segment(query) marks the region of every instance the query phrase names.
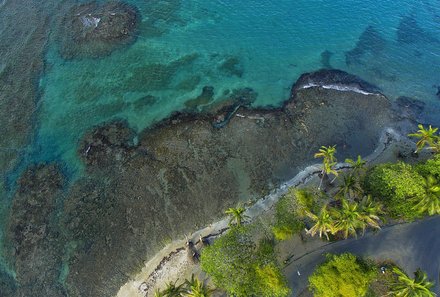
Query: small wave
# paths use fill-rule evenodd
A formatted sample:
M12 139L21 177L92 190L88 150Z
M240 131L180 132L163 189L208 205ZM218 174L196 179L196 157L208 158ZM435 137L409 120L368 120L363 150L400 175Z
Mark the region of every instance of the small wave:
M7 0L0 0L0 9L2 7L6 4Z
M320 87L326 89L330 89L347 92L350 91L350 92L354 92L366 95L370 95L377 94L377 93L368 92L359 88L351 86L337 85L336 84L322 85L313 83L309 83L309 84L303 86L299 89L305 89L315 87Z

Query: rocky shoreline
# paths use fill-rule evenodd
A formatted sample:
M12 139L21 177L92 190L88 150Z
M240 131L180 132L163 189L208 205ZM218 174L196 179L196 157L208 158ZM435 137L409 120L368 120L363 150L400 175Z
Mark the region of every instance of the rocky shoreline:
M155 257L165 244L221 218L224 210L241 202L255 202L280 186L313 162L313 153L322 145L337 145L341 159L359 154L368 155L376 148L381 131L386 127L405 129L397 106L395 111L391 102L367 83L342 71L327 70L303 75L293 87L291 96L281 108L255 109L240 105L221 129L212 125L228 107L219 111L200 114L186 113L175 115L138 134L123 121L113 121L94 128L84 135L78 146L78 155L85 165L85 176L60 189L50 181L56 166L45 164L32 170L44 187L41 192L57 193L49 205L41 198L36 199L34 188L27 183L21 183L14 200L9 220L14 221L16 216L28 213L34 221L42 222L37 230L29 229L24 240L15 240L15 224L9 227L5 236L10 241L9 251L20 285L27 284L26 291L38 287L48 296L62 296L62 289L71 296L114 296L121 286L143 269L146 260ZM34 267L34 261L55 275L63 269L60 279L61 285L25 272ZM356 87L367 92L326 88L319 86L307 88L299 87L312 83L323 84ZM24 248L39 256L29 262L24 254L14 252ZM37 205L41 212L30 210ZM41 219L40 215L51 219Z
M187 241L195 242L199 244L201 239L206 240L214 240L229 230L228 222L228 218L223 219L210 224L206 227L186 236L186 240L175 241L165 247L150 260L145 265L141 272L119 289L117 297L153 296L155 288L163 288L168 282L178 282L189 276L193 273L200 273L197 266L189 260L185 252ZM307 167L290 180L284 183L270 194L262 198L252 205L246 208L246 213L249 223L257 219L266 213L271 211L276 203L290 188L307 185L313 179L317 179L321 170L321 164L316 164ZM369 155L364 158L367 164L374 164L379 159L389 160L391 155L396 152L389 151L397 145L405 146L412 149L412 144L407 138L400 135L393 128L385 128L382 133L377 148ZM349 163L338 163L335 167L338 171L350 168ZM177 274L175 270L179 270Z

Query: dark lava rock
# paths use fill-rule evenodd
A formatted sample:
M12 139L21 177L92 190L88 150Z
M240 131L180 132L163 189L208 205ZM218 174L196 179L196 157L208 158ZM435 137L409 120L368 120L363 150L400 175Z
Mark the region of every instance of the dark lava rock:
M15 269L18 285L18 296L64 296L63 289L58 281L61 267L61 262L63 251L63 239L57 223L56 206L62 192L64 184L64 178L56 165L37 165L26 170L19 180L19 187L13 200L6 237L10 246L10 259L14 259L12 264Z
M369 93L375 93L379 94L381 89L363 80L356 76L340 70L332 70L324 69L314 72L310 73L306 73L301 76L293 86L292 91L292 98L295 97L296 92L303 88L314 87L326 87L339 88L342 90L357 90Z
M397 105L398 111L396 114L403 117L408 117L412 119L416 119L423 111L425 108L426 103L422 101L415 99L403 96L402 96L398 98L397 99L395 103Z
M69 296L114 296L119 288L135 270L140 270L145 260L151 257L163 247L162 242L176 238L210 223L223 216L224 209L235 205L239 202L265 195L272 189L295 174L306 165L314 162L313 153L322 145L337 145L339 159L368 154L375 148L381 131L391 124L390 103L383 95L317 88L297 88L292 97L282 108L262 109L240 108L222 129L213 129L212 122L215 115L175 115L140 133L138 145L132 145L132 130L119 122L107 123L95 128L84 136L79 153L87 168L87 176L78 180L71 186L64 204L64 225L68 237L80 243L75 249L69 261L69 274L66 280ZM339 71L320 72L302 77L297 85L311 81L342 84L346 82L364 88L372 86L355 77ZM249 101L256 95L250 90L233 93L236 100ZM91 144L90 155L84 156L85 150Z
M93 2L79 5L72 8L62 21L60 30L61 50L62 55L65 59L88 57L98 57L107 55L122 45L132 44L136 39L136 31L141 18L138 9L131 5L123 2L110 2L104 3Z
M101 126L86 134L79 146L79 154L86 164L90 165L109 166L124 162L127 158L131 156L136 134L128 125L125 121L114 121L109 124Z

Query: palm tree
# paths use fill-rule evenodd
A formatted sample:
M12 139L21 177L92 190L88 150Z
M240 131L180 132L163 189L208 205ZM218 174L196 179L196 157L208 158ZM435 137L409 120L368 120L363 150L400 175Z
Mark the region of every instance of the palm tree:
M436 179L436 178L430 175L425 178L424 184L426 192L421 198L417 197L415 206L413 208L417 213L422 214L426 213L426 212L430 215L440 214L440 185Z
M154 293L154 297L166 297L165 293L162 292L158 289L156 289Z
M323 168L321 172L322 177L321 178L320 184L318 188L319 189L321 188L322 182L324 177L332 174L336 177L331 181L332 183L337 176L338 176L338 172L333 168L337 164L335 156L334 156L336 152L336 146L322 146L317 153L315 153L314 157L317 158L323 158Z
M348 159L345 160L346 163L350 164L354 172L357 171L361 170L365 167L366 163L366 161L362 159L363 158L359 155L358 154L356 161L353 160L348 158Z
M362 222L363 221L369 226L376 229L380 229L380 224L379 224L381 220L380 215L384 214L383 207L380 203L373 201L370 195L362 197L364 198L359 202L359 207L361 218ZM364 227L363 232L366 231Z
M191 278L191 280L186 280L185 284L186 286L187 292L182 294L184 295L182 296L189 297L211 297L214 290L211 288L205 285L204 282L200 281L199 279L194 277L194 273Z
M348 175L344 175L343 182L339 187L339 191L338 191L337 195L341 195L342 193L342 197L346 197L346 198L350 199L354 198L356 194L358 194L362 193L362 190L357 180L354 175L350 174Z
M436 297L436 294L430 290L434 285L434 283L428 280L426 273L418 269L415 273L415 279L411 278L398 268L394 266L393 271L397 277L396 281L390 284L390 291L389 295L397 297Z
M249 216L245 215L245 208L242 207L242 206L238 206L235 208L230 208L224 212L226 214L231 216L229 224L230 226L234 225L241 226L242 224L246 218L249 218Z
M173 282L169 282L164 290L161 292L162 296L171 297L181 297L184 292L183 284L176 286L176 282L172 283ZM160 294L159 296L161 296Z
M420 151L426 145L428 145L434 152L439 153L440 151L440 141L439 136L434 134L437 132L438 128L432 128L431 124L427 130L423 125L419 124L418 126L419 130L418 129L417 133L408 134L408 136L413 137L420 138L418 142L416 144L416 152Z
M316 215L308 211L306 211L306 215L316 223L309 229L306 229L307 234L311 234L309 235L314 236L319 233L319 237L322 238L323 233L326 237L328 241L329 239L328 233L334 234L336 230L334 220L327 208L327 205L324 205L320 211L318 215Z
M347 238L351 234L357 237L357 233L356 229L360 228L365 230L366 224L362 219L361 214L358 208L358 204L355 202L350 202L345 199L341 199L342 204L341 209L331 209L336 222L335 225L336 230L343 232L344 237Z

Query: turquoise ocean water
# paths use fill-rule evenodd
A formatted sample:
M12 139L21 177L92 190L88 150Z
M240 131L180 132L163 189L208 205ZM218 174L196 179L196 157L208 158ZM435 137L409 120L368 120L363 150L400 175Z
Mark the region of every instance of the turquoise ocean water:
M303 73L319 69L329 65L323 65L323 52L329 52L329 62L332 67L351 72L380 87L389 98L394 99L400 96L407 96L426 101L437 101L435 85L440 85L440 5L439 1L360 1L354 0L316 1L249 1L172 1L175 7L166 12L168 18L158 20L155 25L164 32L158 37L149 31L149 1L129 1L140 9L143 19L137 41L131 46L103 58L66 61L59 56L56 39L50 43L47 55L48 70L41 79L42 101L37 141L39 146L38 157L43 159L60 158L72 166L78 166L75 155L76 143L84 131L91 126L116 117L127 119L131 126L140 130L176 111L184 108L184 103L200 94L204 85L213 86L217 100L222 100L224 90L246 87L254 89L258 94L255 106L277 105L288 97L293 82ZM402 43L397 41L398 27L404 17L414 20L426 36L411 36L415 32L404 32L414 40L410 43ZM359 61L347 65L346 53L355 48L362 34L371 25L378 35L368 40ZM231 57L235 58L242 75L232 74L221 69L221 64ZM140 107L135 102L148 95L153 95L158 99ZM178 62L191 54L191 61ZM159 63L164 67L150 67ZM426 35L433 39L427 42ZM158 83L148 83L152 79Z
M439 99L436 95L440 80L440 0L398 0L394 1L364 0L281 0L277 1L259 0L203 0L180 1L176 0L154 1L126 0L140 10L142 18L136 42L104 57L66 60L59 54L60 40L57 34L57 21L67 9L59 9L61 3L66 7L87 1L62 1L48 0L44 2L29 0L29 8L43 6L50 37L45 45L44 70L38 80L38 102L34 117L33 138L20 156L22 162L4 175L12 185L22 170L31 163L56 160L63 163L73 177L81 175L83 171L76 154L78 142L84 133L93 126L115 118L126 119L138 132L176 111L185 109L185 102L199 96L204 86L213 86L216 101L224 100L226 90L249 87L259 94L253 106L276 106L289 97L291 86L302 73L330 67L353 73L378 86L392 101L401 96L408 96L435 105ZM0 0L0 27L0 41L5 55L0 58L0 74L8 64L16 49L8 48L11 37L20 40L20 35L12 36L4 24L17 20L14 24L19 29L32 13L32 9L26 9L13 5L13 0ZM399 40L398 35L406 37L405 41Z

